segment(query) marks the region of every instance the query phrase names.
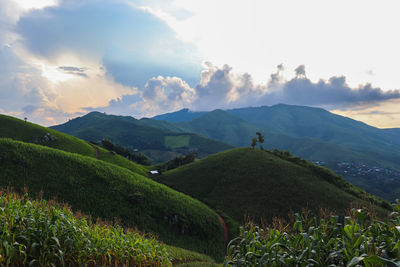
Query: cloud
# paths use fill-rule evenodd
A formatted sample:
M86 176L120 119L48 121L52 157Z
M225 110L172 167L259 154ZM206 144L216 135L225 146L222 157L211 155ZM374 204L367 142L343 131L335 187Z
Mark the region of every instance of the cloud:
M77 75L83 77L88 78L88 76L85 72L85 68L69 66L60 66L56 68L68 74Z
M192 108L199 110L207 110L219 108L229 108L244 105L260 95L264 94L266 90L266 86L259 85L255 85L252 77L249 73L239 74L232 73L232 69L229 65L225 65L221 68L216 67L207 61L205 65L208 68L201 73L201 79L199 84L195 87L197 98L195 102L193 103Z
M85 111L85 107L99 107L108 105L111 100L127 94L136 94L138 90L134 87L128 87L115 82L112 76L108 75L104 66L98 65L94 62L84 61L78 62L78 66L53 66L47 61L25 51L18 56L12 47L5 46L0 48L0 70L0 105L4 113L20 117L28 116L31 121L47 125L64 122L67 119L78 115Z
M296 77L298 78L305 77L306 75L305 69L305 65L299 65L295 70Z
M305 77L301 78L298 77L298 71L296 68L296 77L288 81L281 83L281 90L264 95L261 101L267 104L283 103L292 104L303 105L320 106L330 108L344 108L361 104L374 103L392 99L400 98L400 90L395 90L385 91L380 88L374 87L370 84L361 85L357 88L351 88L346 82L346 77L342 76L336 76L332 77L328 80L321 80L317 82L313 82Z
M158 114L161 112L167 112L173 110L177 110L191 105L196 96L195 90L189 86L186 82L179 78L175 77L166 77L158 76L157 78L153 78L148 81L143 89L140 93L142 100L131 105L131 108L139 112L143 116L153 116Z
M161 74L167 77L159 83L166 96L165 100L170 102L172 107L179 107L178 102L187 103L183 100L189 96L191 87L181 79L178 83L172 76L177 73L186 80L194 84L201 69L192 46L184 44L176 38L175 34L164 22L145 11L133 8L124 1L91 1L79 2L66 0L57 2L52 0L36 1L29 6L9 0L1 1L0 8L0 104L2 112L19 117L28 116L31 121L47 125L64 122L68 118L74 117L87 111L107 106L108 110L123 111L122 109L132 111L132 104L138 101L144 102L137 112L147 114L143 107L157 101L149 96L152 88L157 91L155 82L151 80ZM143 92L139 92L134 84L142 84ZM188 92L179 92L179 87L184 88ZM168 106L158 101L160 108Z
M189 108L193 110L211 110L221 108L225 109L265 105L272 105L282 103L298 105L318 106L329 109L354 110L358 109L362 110L386 101L394 99L400 99L400 90L385 91L368 84L353 89L347 85L345 77L341 76L315 82L305 77L305 66L301 65L295 69L295 77L287 81L281 74L285 67L281 64L277 66L277 72L270 75L270 79L264 84L256 84L249 73L235 73L229 65L218 67L209 62L204 62L205 70L202 71L199 82L196 86L192 87L182 79L177 77L165 77L160 76L150 79L142 89L138 90L138 94L133 96L124 96L115 101L111 101L108 106L103 106L102 111L111 110L120 114L133 115L137 117L148 116L174 111L183 108Z
M178 73L185 80L193 83L201 70L200 61L194 46L180 41L166 23L145 10L137 9L122 1L91 1L73 5L69 0L58 6L30 12L21 17L16 26L16 32L23 37L23 45L33 53L51 61L57 58L60 54L73 53L88 60L96 60L101 62L117 82L129 86L144 86L147 80L158 75L167 76L173 76Z

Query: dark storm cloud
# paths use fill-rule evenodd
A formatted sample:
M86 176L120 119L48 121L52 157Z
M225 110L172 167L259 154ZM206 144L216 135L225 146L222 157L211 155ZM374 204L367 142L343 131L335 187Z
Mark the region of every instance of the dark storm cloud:
M330 106L336 108L340 108L348 106L374 102L378 102L387 100L400 98L400 91L398 90L385 91L378 87L374 87L370 84L366 84L357 88L352 88L346 83L346 79L343 75L339 77L331 77L328 81L322 80L318 82L313 82L306 78L295 78L282 84L281 90L267 94L263 98L264 101L270 104L281 103L304 105L309 105Z

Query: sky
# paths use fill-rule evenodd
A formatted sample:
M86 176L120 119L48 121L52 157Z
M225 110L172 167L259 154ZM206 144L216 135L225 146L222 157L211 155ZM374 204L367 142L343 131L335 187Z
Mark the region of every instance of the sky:
M277 1L259 0L6 0L0 0L0 113L14 116L47 126L61 123L94 110L112 114L129 115L137 118L148 117L185 108L198 111L268 105L283 103L318 107L383 128L400 127L400 36L398 32L400 4L398 0L373 1L367 0L283 0Z

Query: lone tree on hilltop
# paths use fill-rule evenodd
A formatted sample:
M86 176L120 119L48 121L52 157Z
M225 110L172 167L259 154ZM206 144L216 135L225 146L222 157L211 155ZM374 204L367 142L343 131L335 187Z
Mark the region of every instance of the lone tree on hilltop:
M264 150L263 146L261 145L264 141L264 137L261 132L256 132L256 134L258 137L258 141L260 144L260 149L263 150Z
M254 137L253 136L251 145L253 149L254 149L254 148L257 144L257 139L258 138Z

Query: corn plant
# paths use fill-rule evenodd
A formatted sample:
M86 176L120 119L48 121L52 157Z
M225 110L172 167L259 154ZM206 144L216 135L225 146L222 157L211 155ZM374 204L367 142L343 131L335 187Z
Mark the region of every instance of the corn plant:
M27 196L19 197L14 193L0 194L0 266L125 266L170 266L171 262L165 246L161 244L154 239L134 232L128 232L118 226L93 224L84 218L74 217L72 213L67 206L62 207L56 204L42 200L30 200Z
M366 209L351 209L346 217L340 217L332 215L324 217L310 217L306 212L294 214L292 223L287 224L282 230L271 227L262 228L250 222L241 228L239 237L232 240L228 245L228 254L224 266L400 266L400 208L398 202L389 217L384 220L379 220Z

